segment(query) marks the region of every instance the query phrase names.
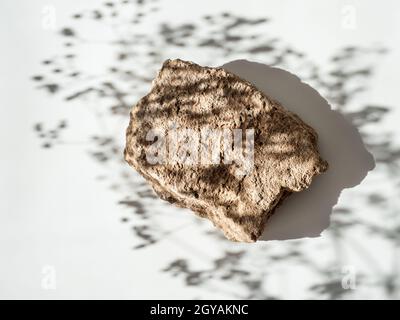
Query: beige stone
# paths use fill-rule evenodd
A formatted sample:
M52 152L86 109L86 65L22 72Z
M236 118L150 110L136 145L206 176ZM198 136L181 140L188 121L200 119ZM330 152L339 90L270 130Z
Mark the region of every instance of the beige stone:
M152 85L151 91L134 106L130 115L130 122L126 134L125 160L146 179L161 198L181 207L189 208L201 217L208 218L216 226L222 230L228 239L243 242L255 242L263 232L266 222L281 202L293 192L302 191L310 185L314 176L325 171L329 165L318 154L316 132L296 115L286 110L280 104L264 94L251 84L221 68L202 67L193 63L180 60L167 60L163 65ZM218 131L238 129L254 131L254 161L250 167L234 162L230 164L224 163L224 152L220 151L220 163L202 162L202 140L197 143L195 138L202 137L201 133L203 128L210 128ZM169 139L171 130L191 129L189 144L199 151L190 164L171 161L174 155L185 149L179 143L176 149ZM151 140L148 134L151 129L166 133L165 139ZM157 155L165 160L161 163L148 163L148 153ZM224 144L222 139L217 141L223 151ZM244 134L242 142L249 142ZM188 152L189 158L195 153Z

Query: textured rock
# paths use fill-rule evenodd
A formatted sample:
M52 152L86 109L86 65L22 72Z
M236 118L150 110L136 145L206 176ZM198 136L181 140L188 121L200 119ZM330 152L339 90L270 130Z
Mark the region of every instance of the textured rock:
M220 68L201 67L193 63L180 60L166 60L154 81L150 93L143 97L132 110L126 136L125 160L144 176L161 198L182 207L190 208L201 217L207 218L223 231L227 238L234 241L251 242L256 241L263 231L266 221L273 213L278 205L291 193L306 189L311 183L313 177L327 169L327 162L320 158L317 148L317 133L294 114L286 110L277 102L266 96L251 84ZM238 128L254 133L254 152L250 149L243 151L249 161L235 161L226 164L230 149L225 152L230 140L224 140L224 135L214 135L211 140L202 140L204 128L215 129L215 132L226 132ZM214 154L205 152L210 143L220 147L220 151ZM251 145L251 135L242 134L243 147ZM174 156L185 154L187 162L174 161ZM148 134L151 129L159 134L157 138ZM154 158L148 158L149 153L157 157L158 162L154 162ZM179 138L180 142L175 143L172 137ZM188 152L184 145L193 147ZM189 129L184 135L180 129ZM205 155L210 156L206 162Z

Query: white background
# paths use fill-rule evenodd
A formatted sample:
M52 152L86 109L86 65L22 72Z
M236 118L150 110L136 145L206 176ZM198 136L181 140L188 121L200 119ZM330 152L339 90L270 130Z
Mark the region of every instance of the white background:
M199 298L236 298L241 296L236 283L215 279L209 284L188 287L182 279L160 271L176 256L189 256L193 265L207 269L221 252L220 239L210 238L201 235L199 229L212 230L209 223L199 226L187 211L175 208L158 200L154 202L154 210L163 213L165 225L179 229L149 249L132 250L136 243L129 226L119 221L128 214L127 209L118 204L119 195L97 179L106 169L88 155L87 137L99 131L98 123L84 101L65 102L62 96L49 94L38 89L31 77L41 71L41 61L60 53L59 28L72 24L71 14L99 5L97 1L16 1L0 1L1 40L0 81L0 139L1 143L0 174L0 298L37 298L41 299L84 298L167 298L176 299ZM272 19L266 31L305 53L309 59L322 66L328 66L331 53L344 46L384 46L389 52L374 62L375 72L369 83L369 89L354 104L381 104L391 108L390 116L373 128L375 136L389 130L394 137L393 143L399 145L398 79L400 50L400 25L398 1L281 1L175 1L159 2L160 10L148 24L149 33L158 20L176 23L195 20L205 14L225 11L250 17L267 17ZM308 268L289 262L270 267L260 256L263 252L286 251L288 243L273 241L254 245L222 244L233 250L239 248L248 251L248 258L242 267L247 271L265 269L268 279L263 285L265 290L280 298L328 298L329 294L310 292L307 288L313 283L318 283L320 277ZM355 266L356 270L364 270L368 278L344 298L394 298L386 294L382 282L374 282L378 273L394 269L393 285L398 283L398 256L392 257L392 243L361 233L355 228L351 233L374 259L378 267L369 269L370 263L346 246L342 264ZM357 199L357 190L348 190L342 193L338 206L355 205L364 218L393 225L392 218L383 218L386 211L399 209L395 186L389 183L383 173L369 175L356 189L362 190L374 189L393 198L380 209L370 208ZM59 119L67 119L69 124L67 138L71 143L44 150L32 128L38 121L54 126ZM320 238L296 240L301 242L304 254L310 254L321 266L332 257L333 246L324 232ZM85 65L91 71L114 60L114 55L100 45L88 50ZM56 15L56 29L43 28L43 11L46 6L54 6ZM343 10L350 5L356 10L357 21L354 29L343 27ZM180 58L201 62L206 60L203 53L189 48L179 51ZM123 140L128 117L114 123L111 129L119 141ZM46 266L54 267L56 288L45 288ZM206 57L216 66L229 62L219 55L214 61L212 57ZM85 31L95 38L104 32L88 26ZM169 58L171 53L165 47L164 58ZM249 58L244 53L233 58ZM140 179L133 171L131 179Z

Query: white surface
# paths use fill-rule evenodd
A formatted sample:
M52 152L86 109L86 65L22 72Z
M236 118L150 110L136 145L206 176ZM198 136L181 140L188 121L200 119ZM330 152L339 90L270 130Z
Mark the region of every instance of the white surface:
M326 262L337 259L338 269L332 270L333 278L342 277L340 268L349 265L365 275L347 298L400 298L398 289L391 297L384 289L385 274L395 274L391 283L398 283L398 269L399 257L391 242L362 232L356 225L342 238L331 241L331 234L324 233L318 238L282 242L274 241L250 245L234 244L212 237L204 236L203 230L213 230L209 223L199 223L185 210L177 209L157 200L151 203L151 208L161 224L168 230L176 230L154 246L141 250L131 250L137 241L131 234L130 225L120 224L120 218L127 215L128 210L117 204L120 196L95 178L100 174L113 172L92 160L88 155L87 137L100 131L99 124L85 101L66 103L61 96L50 96L36 89L29 77L41 71L41 61L60 52L60 40L55 31L42 28L42 10L47 5L53 5L56 10L56 30L71 23L71 15L85 8L96 6L97 1L0 1L1 28L0 93L0 140L1 144L0 173L0 298L177 298L242 298L241 284L232 280L215 279L197 286L186 286L181 277L174 277L160 270L177 257L186 257L195 268L212 268L212 259L225 250L245 250L246 256L237 267L260 277L264 291L279 298L327 298L330 294L311 292L309 286L324 280L318 270L291 260L271 265L264 259L266 254L289 252L293 244L300 245L302 253L323 270ZM377 136L390 131L396 138L394 143L399 143L398 77L399 67L399 5L397 1L331 1L327 3L319 1L190 1L165 1L156 16L144 29L151 33L158 20L174 23L195 21L205 14L226 11L251 17L272 17L265 32L279 38L308 55L309 59L324 67L329 66L328 59L335 50L347 45L371 46L382 43L390 51L376 63L375 75L368 84L370 89L351 104L381 104L392 107L392 113L377 127L371 126ZM345 190L340 197L338 207L355 207L356 217L390 227L398 223L399 201L394 179L389 181L383 171L374 170L357 188ZM31 127L39 120L49 126L55 125L59 119L67 119L69 123L67 138L76 142L43 150ZM177 51L166 46L161 48L162 58L179 57L202 63L209 61L216 66L237 59L250 58L245 54L227 57L186 47ZM111 64L114 55L98 44L87 48L85 66L92 71ZM393 194L392 200L379 209L367 205L362 197L362 192L374 189L383 194ZM354 30L341 27L343 5L356 5L357 26ZM56 273L56 290L43 289L43 267L54 266ZM128 119L107 123L108 129L122 142ZM89 26L85 31L99 38L108 34ZM335 249L342 245L339 255ZM132 172L132 179L140 179ZM354 244L361 243L363 250ZM261 56L259 62L266 63Z

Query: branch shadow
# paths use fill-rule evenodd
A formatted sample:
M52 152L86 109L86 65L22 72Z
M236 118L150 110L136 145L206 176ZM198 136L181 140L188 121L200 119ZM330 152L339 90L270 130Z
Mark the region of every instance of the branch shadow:
M282 240L309 237L317 237L330 225L330 216L333 208L338 201L341 191L358 185L375 166L374 158L366 149L357 129L337 111L333 111L328 103L318 92L294 75L284 70L245 60L236 60L221 66L225 69L252 83L260 90L272 98L280 102L284 107L293 112L315 129L319 137L318 141L320 154L330 164L327 172L315 178L308 189L298 193L294 193L284 201L267 223L263 234L259 240Z

